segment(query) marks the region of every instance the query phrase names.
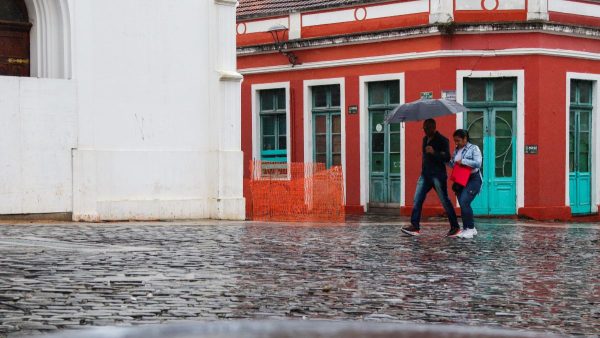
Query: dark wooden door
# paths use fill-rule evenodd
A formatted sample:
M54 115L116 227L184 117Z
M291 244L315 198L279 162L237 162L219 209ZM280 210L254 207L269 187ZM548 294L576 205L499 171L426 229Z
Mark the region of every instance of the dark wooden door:
M30 76L30 33L31 25L29 21L26 8L23 0L2 0L0 3L0 75L15 76Z

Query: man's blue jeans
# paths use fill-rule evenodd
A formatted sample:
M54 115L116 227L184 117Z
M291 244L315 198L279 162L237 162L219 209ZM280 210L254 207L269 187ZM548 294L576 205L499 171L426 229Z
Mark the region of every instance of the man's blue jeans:
M459 226L454 208L448 196L447 187L447 178L444 176L427 176L421 175L417 183L414 199L414 203L411 218L411 224L417 228L420 228L420 222L423 203L424 203L427 193L433 188L436 192L448 217L451 227L458 228Z

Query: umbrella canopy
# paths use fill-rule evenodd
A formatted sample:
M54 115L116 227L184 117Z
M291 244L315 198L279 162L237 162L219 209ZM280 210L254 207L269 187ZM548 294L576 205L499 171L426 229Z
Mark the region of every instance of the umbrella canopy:
M468 111L468 108L454 101L450 101L445 99L423 99L401 105L400 105L393 110L386 119L386 123L392 123L410 121L419 121L446 115L454 114L460 112Z

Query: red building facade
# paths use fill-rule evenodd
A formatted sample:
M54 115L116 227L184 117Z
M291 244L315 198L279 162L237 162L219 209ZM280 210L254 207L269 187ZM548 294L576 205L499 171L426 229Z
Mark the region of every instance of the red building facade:
M398 208L402 214L409 214L421 164L421 141L423 134L420 123L386 125L382 119L396 105L426 97L455 99L469 107L469 112L438 119L438 130L448 138L456 128L466 128L484 153L484 188L474 203L475 213L482 215L517 215L540 219L568 219L575 215L597 214L600 201L600 118L598 108L600 92L600 2L573 0L511 0L297 1L282 5L268 0L241 0L238 9L237 39L239 72L245 76L242 86L242 145L245 163L258 159L286 162L323 162L328 165L342 165L345 176L346 208L348 213L364 213L375 207ZM442 210L432 193L426 203L424 213L439 214ZM274 33L285 33L282 45L274 43Z

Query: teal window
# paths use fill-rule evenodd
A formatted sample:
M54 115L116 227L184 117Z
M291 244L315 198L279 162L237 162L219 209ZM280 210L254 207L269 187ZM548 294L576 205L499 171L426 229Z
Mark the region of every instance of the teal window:
M318 86L312 87L312 94L313 134L313 161L319 163L324 163L327 168L341 165L341 151L342 147L341 136L341 128L340 85L328 85L326 86Z
M286 100L285 89L272 89L270 90L263 90L259 92L260 100L260 131L261 153L261 160L273 162L287 162L287 132L286 109Z

